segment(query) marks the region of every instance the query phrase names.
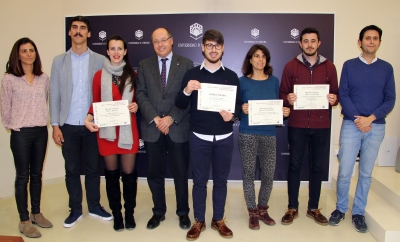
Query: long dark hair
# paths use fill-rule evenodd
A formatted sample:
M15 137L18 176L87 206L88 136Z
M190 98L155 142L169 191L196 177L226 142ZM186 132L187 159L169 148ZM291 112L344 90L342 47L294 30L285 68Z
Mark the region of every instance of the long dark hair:
M9 59L6 65L6 73L16 76L20 77L25 75L25 74L22 68L21 61L19 57L19 50L21 45L29 43L34 47L35 53L36 55L35 60L33 64L33 73L35 76L39 76L43 74L40 56L36 46L34 42L30 39L26 37L25 37L16 41L12 49L10 54Z
M136 80L135 76L134 71L130 63L129 58L128 51L127 51L123 58L123 59L126 63L122 73L119 88L120 93L122 94L126 85L131 84L131 88L130 90L131 92L134 88L136 84ZM112 35L107 41L107 51L109 48L109 42L112 40L122 41L124 45L124 49L128 50L127 49L127 45L123 38L121 36L117 35ZM126 84L126 80L130 77L130 82ZM109 55L107 59L110 59Z
M266 57L266 64L264 68L264 74L268 75L268 76L272 75L273 69L273 68L270 64L271 57L270 54L269 50L263 45L258 44L254 44L249 50L247 53L242 66L242 74L245 76L253 75L253 69L252 65L250 61L254 54L257 50L261 50Z

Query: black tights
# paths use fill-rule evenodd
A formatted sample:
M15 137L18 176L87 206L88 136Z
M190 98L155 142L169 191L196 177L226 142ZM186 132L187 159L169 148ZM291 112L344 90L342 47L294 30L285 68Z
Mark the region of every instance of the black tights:
M120 154L122 172L126 174L130 174L133 173L135 166L136 154ZM115 155L104 156L106 170L110 170L111 171L116 170L119 168L118 163L118 154L113 154Z

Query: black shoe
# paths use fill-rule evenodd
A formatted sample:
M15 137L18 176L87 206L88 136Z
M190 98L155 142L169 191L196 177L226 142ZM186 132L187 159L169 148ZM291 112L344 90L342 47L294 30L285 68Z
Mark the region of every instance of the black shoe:
M331 214L331 217L329 219L329 225L335 226L339 225L340 221L344 220L345 216L346 215L338 210L334 210Z
M191 226L191 222L189 217L186 213L186 215L183 215L179 216L179 226L183 229L189 229Z
M118 232L123 230L124 228L124 226L123 219L121 211L113 211L112 214L113 212L114 219L114 223L113 227L115 231L119 231Z
M163 215L161 215L153 214L152 218L148 221L147 227L148 229L152 229L157 228L160 224L160 222L165 220L165 216Z
M368 230L367 224L365 222L365 217L362 215L361 215L355 214L357 215L352 215L352 223L354 224L356 232L366 233Z
M136 226L135 220L133 214L129 214L125 213L125 227L127 230L131 230L135 228Z

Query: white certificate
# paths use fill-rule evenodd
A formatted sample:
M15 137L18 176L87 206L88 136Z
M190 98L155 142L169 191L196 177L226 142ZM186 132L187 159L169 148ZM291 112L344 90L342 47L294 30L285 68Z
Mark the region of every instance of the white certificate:
M217 84L201 83L201 89L198 90L198 100L197 109L200 110L218 112L222 110L222 109L232 113L234 113L235 109L236 97L237 86L233 85L225 85Z
M94 117L94 123L100 127L118 126L123 125L129 125L131 121L130 119L130 115L128 107L128 100L121 100L119 101L113 101L93 103Z
M298 96L293 108L295 110L300 110L323 109L328 109L329 107L327 96L329 93L329 84L320 84L316 85L294 85L294 93Z
M283 100L248 100L249 107L248 111L249 119L249 126L264 125L283 125L283 113L282 109L283 105Z

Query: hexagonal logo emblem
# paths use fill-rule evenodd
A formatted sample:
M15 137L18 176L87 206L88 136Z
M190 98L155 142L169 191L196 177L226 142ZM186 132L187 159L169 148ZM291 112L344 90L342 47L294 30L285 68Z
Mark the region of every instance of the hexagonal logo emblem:
M203 31L203 26L197 23L195 23L190 26L190 37L196 40L197 40L202 37Z
M294 29L291 30L291 36L294 40L295 39L299 36L299 30L298 30L294 28Z
M251 37L255 39L257 39L259 36L259 30L255 28L251 30Z
M102 41L106 40L106 38L107 36L105 31L100 31L99 34L99 39Z
M135 37L137 40L141 40L143 37L143 31L141 30L136 30L135 33Z

